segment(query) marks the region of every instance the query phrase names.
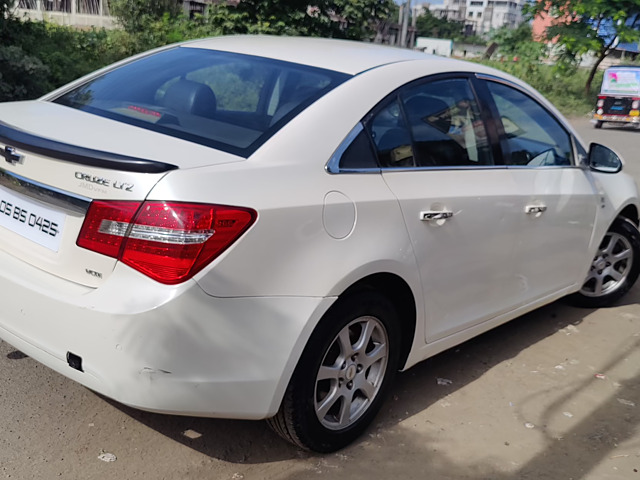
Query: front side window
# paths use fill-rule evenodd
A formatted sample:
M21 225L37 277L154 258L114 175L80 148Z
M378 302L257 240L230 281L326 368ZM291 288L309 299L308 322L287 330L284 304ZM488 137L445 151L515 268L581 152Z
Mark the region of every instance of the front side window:
M499 83L487 82L488 87L495 103L502 122L510 153L506 157L508 165L536 167L549 166L567 166L573 164L573 151L571 137L557 120L535 100L516 89Z
M126 123L216 148L237 155L248 156L298 113L320 97L347 79L350 75L265 58L189 47L175 47L134 61L112 70L56 98L54 102Z

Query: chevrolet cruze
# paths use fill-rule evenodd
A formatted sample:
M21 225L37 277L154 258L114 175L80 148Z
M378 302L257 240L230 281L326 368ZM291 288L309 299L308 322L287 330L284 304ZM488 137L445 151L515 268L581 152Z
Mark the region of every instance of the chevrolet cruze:
M93 390L129 406L163 413L245 419L267 419L276 432L303 448L324 452L344 447L366 429L391 387L394 373L535 308L566 296L576 304L597 307L615 303L633 284L639 273L638 193L616 153L601 145L586 146L551 104L521 81L483 66L390 47L323 39L237 36L206 39L166 47L117 63L36 100L0 104L0 338L38 361Z

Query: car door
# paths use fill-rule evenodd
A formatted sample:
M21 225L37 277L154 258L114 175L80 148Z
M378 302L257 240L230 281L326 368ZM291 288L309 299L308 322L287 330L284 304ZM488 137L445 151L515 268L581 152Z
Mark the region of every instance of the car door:
M460 77L420 82L407 86L372 113L365 123L375 144L384 179L399 202L415 253L423 287L427 316L426 341L433 341L470 327L512 309L517 287L514 283L513 263L518 234L519 212L515 203L519 186L513 180L506 168L494 165L495 144L491 141L476 98L468 78Z
M586 266L590 262L587 254L594 226L597 208L597 197L589 170L580 166L576 159L572 136L557 118L537 101L516 86L502 82L486 79L485 84L496 108L495 115L500 118L502 127L504 157L513 181L521 192L518 204L521 225L515 262L519 291L518 295L522 304L527 304L550 295L554 295L582 281Z

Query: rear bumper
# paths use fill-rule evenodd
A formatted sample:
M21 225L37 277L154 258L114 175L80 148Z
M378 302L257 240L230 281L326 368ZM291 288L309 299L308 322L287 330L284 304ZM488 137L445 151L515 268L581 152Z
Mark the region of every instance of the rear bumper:
M640 123L640 116L621 115L601 114L593 114L593 120L600 121L613 122L628 123L632 123L636 124Z
M34 359L93 390L124 404L141 409L166 413L229 418L259 419L273 415L277 410L288 381L306 341L317 321L333 302L331 298L293 297L216 298L206 294L192 281L176 287L161 286L123 266L118 266L106 283L98 289L87 289L51 276L0 252L0 290L3 298L0 313L0 337ZM82 371L72 368L67 361L67 351L82 358Z

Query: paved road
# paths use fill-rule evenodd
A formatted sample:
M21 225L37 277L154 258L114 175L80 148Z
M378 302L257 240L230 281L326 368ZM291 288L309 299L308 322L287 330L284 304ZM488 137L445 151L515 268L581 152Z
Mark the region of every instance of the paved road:
M537 479L617 479L640 478L640 310L640 287L635 287L618 307L600 310L578 310L557 302L438 356L399 376L395 391L373 427L359 442L339 453L323 456L304 453L280 441L263 423L175 417L139 412L113 403L56 374L0 342L0 417L3 423L0 438L0 478L43 479L263 479L347 478L352 479ZM606 128L595 131L585 118L573 120L585 139L608 143L626 157L628 171L640 178L640 131ZM106 462L98 458L103 453L115 454L116 461Z
M608 146L612 148L626 160L625 170L636 178L636 180L640 185L640 130L628 127L618 127L613 124L605 124L602 129L596 130L587 118L575 118L571 120L585 142L597 142Z

